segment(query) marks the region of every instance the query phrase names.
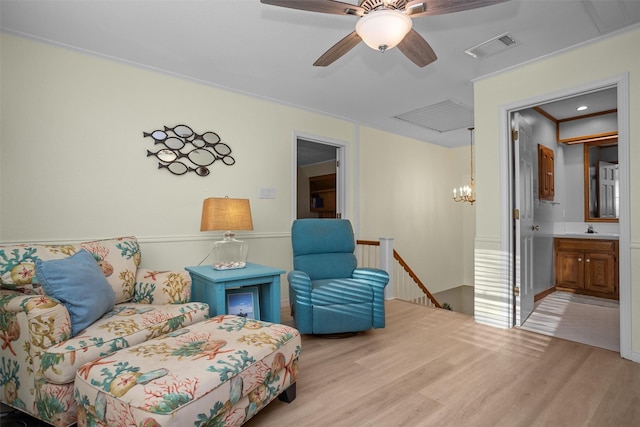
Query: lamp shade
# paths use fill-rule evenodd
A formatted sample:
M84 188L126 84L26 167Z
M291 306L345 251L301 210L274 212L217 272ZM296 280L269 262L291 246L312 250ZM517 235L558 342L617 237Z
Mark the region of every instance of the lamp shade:
M253 230L252 220L249 199L235 199L234 198L208 198L204 200L203 205L201 224L200 231L238 230Z
M373 49L383 52L394 47L401 42L406 35L412 28L412 20L406 15L396 10L386 9L380 9L368 13L358 20L356 24L356 32L365 43Z

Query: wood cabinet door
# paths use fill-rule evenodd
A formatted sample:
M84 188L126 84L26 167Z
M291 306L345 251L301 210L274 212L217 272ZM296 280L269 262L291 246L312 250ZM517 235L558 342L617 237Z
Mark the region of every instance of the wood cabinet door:
M556 279L556 286L565 287L576 289L584 289L584 252L566 251L558 251L556 255L555 265Z
M617 294L616 277L616 260L615 255L604 253L585 253L585 288L592 291L610 294Z
M538 181L539 191L538 195L540 200L546 200L553 201L555 193L554 182L554 154L553 150L538 143Z

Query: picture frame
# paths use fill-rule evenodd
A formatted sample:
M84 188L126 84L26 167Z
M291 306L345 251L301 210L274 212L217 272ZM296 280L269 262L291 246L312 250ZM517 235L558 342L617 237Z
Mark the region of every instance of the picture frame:
M229 314L256 320L260 320L259 294L258 287L243 287L241 288L236 288L226 289L226 312Z

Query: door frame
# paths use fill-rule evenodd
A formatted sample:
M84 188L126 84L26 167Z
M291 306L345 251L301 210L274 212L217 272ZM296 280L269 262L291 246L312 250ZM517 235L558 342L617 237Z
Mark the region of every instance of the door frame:
M623 358L633 360L632 347L631 313L630 218L630 194L629 187L630 177L629 166L630 148L629 137L630 133L629 106L629 74L625 73L613 77L514 102L500 107L500 159L501 175L505 177L501 182L501 250L508 254L508 260L514 259L511 201L517 194L517 189L513 189L513 179L510 163L511 149L510 145L511 135L510 117L513 112L556 100L610 87L617 87L618 121L618 144L620 176L619 257L619 281L620 325L620 353ZM512 295L511 304L515 305L515 297L513 293L515 265L508 265L507 283L505 291ZM514 309L508 311L508 325L515 326Z
M297 217L297 199L298 195L297 180L297 142L300 139L319 144L328 145L336 148L336 159L337 163L336 172L336 213L340 214L342 218L349 218L347 199L347 166L346 151L347 143L337 140L298 132L294 132L293 139L292 180L291 218L293 222Z

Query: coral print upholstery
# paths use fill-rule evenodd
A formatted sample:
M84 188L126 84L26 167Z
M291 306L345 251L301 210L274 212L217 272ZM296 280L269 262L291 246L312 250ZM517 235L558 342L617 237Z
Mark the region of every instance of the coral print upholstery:
M76 398L79 403L78 426L192 426L196 427L219 426L239 426L254 415L264 406L296 382L301 342L298 330L287 326L252 320L245 317L221 315L96 360L76 373Z
M0 398L2 402L56 426L66 426L76 423L77 405L73 395L75 374L82 365L121 349L129 347L206 319L208 312L207 304L190 302L190 278L186 272L156 272L140 268L141 252L136 237L123 237L113 239L58 245L22 244L0 246ZM74 322L73 310L69 310L70 300L87 291L83 287L96 286L96 276L77 277L76 271L69 271L69 282L61 275L47 277L47 270L61 260L66 268L73 265L74 258L83 257L86 264L89 253L98 267L91 272L100 272L104 278L100 280L102 289L107 285L115 304L96 320L87 325ZM64 288L76 286L78 295ZM76 298L75 304L83 304L83 298Z
M75 245L30 245L26 244L10 246L0 246L0 284L2 288L16 290L26 294L44 294L35 273L36 262L62 259L70 257L82 249L88 251L95 259L115 294L116 303L132 300L137 269L141 261L141 255L139 245L135 237L86 242Z

